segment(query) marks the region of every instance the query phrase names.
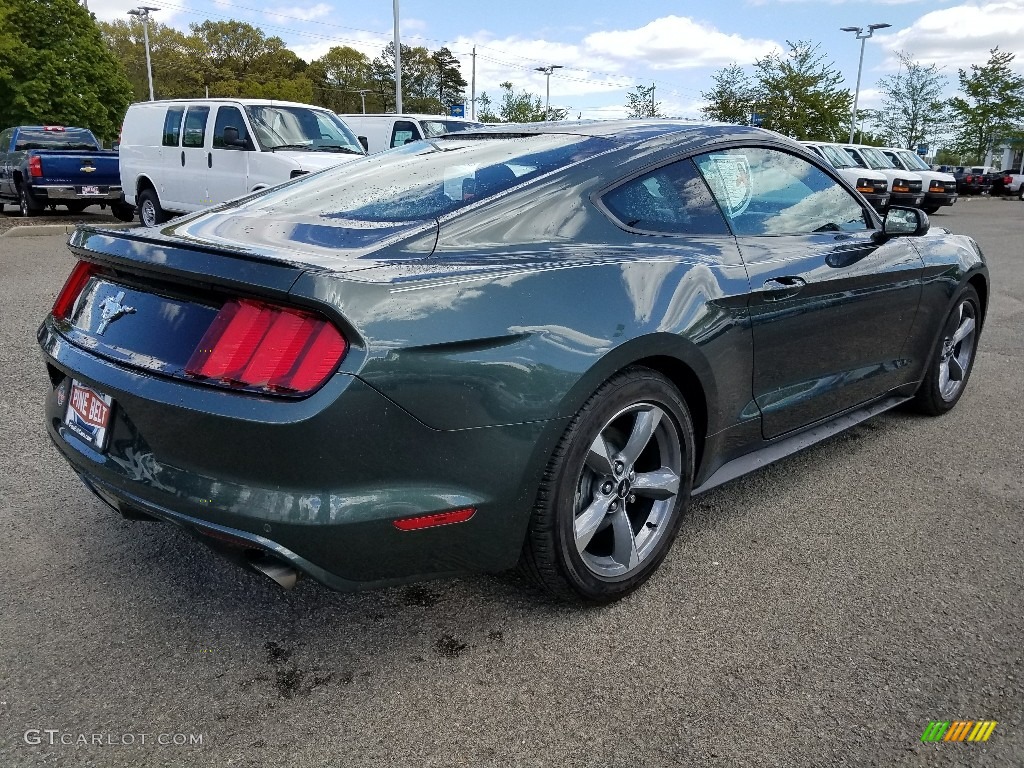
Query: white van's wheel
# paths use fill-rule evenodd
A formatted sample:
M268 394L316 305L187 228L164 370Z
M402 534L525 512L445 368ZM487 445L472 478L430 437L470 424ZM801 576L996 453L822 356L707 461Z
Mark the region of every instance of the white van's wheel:
M159 199L155 190L148 188L140 193L138 197L138 207L140 220L143 226L154 227L167 221L170 217L160 206Z

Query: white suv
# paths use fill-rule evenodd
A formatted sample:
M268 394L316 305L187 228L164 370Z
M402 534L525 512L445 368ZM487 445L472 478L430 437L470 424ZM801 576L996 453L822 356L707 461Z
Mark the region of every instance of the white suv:
M297 103L252 99L196 99L143 102L129 106L122 128L120 146L120 176L126 202L138 208L141 222L150 227L166 221L174 213L184 213L233 199L302 175L362 157L366 154L356 138L337 115L326 109Z

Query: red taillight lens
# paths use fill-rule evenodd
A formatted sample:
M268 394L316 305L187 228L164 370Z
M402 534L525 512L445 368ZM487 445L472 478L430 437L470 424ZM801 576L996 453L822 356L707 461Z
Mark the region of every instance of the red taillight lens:
M101 270L97 265L83 261L79 261L67 279L53 306L51 313L57 319L66 320L70 318L76 301L82 292L91 277Z
M30 176L35 177L42 177L43 173L42 168L42 162L40 156L30 156L28 165Z
M347 350L347 343L338 330L325 319L312 313L248 299L236 299L224 304L186 365L187 375L225 385L285 394L306 394L318 388L332 374Z

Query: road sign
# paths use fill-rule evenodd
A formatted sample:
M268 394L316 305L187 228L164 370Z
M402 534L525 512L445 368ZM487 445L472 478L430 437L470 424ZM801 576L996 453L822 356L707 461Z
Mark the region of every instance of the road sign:
M452 117L465 117L465 105L460 103L461 104L454 104L450 105L449 110L449 115Z

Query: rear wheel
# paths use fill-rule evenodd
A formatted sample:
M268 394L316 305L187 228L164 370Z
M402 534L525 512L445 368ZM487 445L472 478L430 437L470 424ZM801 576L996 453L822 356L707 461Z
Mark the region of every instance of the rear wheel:
M169 219L168 214L164 211L160 205L158 195L154 189L148 188L140 193L138 197L138 207L140 220L143 225L149 227L156 226L165 222Z
M573 419L552 456L540 487L520 563L522 571L556 597L574 602L607 603L627 595L645 582L662 562L680 526L682 512L688 500L693 475L694 433L686 403L674 385L660 373L636 366L623 371L601 386Z
M69 212L73 214L78 214L84 211L90 204L90 203L83 201L73 201L67 203L66 206Z
M969 285L961 291L945 324L932 360L931 367L915 396L914 404L918 410L929 415L939 415L952 409L962 395L973 366L980 330L980 300L975 289Z
M43 206L38 203L33 196L24 185L18 187L19 199L19 211L21 216L26 217L34 216L42 210Z

